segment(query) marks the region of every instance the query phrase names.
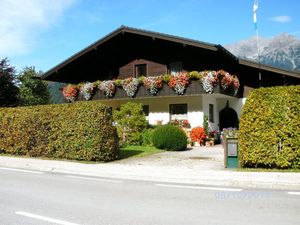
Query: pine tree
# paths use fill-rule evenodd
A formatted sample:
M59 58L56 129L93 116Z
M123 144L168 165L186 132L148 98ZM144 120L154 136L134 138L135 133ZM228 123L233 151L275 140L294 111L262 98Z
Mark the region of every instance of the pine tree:
M5 58L1 60L0 61L0 105L1 107L12 106L16 106L18 103L18 98L19 90L17 86L16 85L15 72L15 68L10 65L8 60L9 59Z

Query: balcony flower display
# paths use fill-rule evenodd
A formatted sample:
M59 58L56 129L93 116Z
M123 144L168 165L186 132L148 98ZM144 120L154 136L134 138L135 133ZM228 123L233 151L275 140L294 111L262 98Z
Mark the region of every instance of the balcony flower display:
M178 95L183 95L186 88L189 83L189 78L186 74L182 73L179 73L181 74L171 76L169 81L168 84L171 88L173 88Z
M89 82L88 82L84 84L83 84L80 89L80 92L83 96L85 100L90 100L94 91L94 87L93 83Z
M162 82L163 80L161 76L156 76L158 77L145 77L143 80L143 84L146 89L150 91L149 92L153 95L156 95L158 92L160 88L162 88L163 83Z
M76 85L69 84L63 88L63 95L65 99L69 102L75 102L76 98L78 94L78 90L76 86Z
M138 88L139 84L139 80L137 78L133 78L132 77L128 78L122 81L122 86L126 93L127 93L128 97L134 97L135 94Z
M218 78L217 73L216 71L207 71L203 72L202 80L202 84L203 88L205 91L206 92L211 94L212 93L214 88L218 82Z
M133 98L138 90L139 85L143 85L152 95L156 95L163 87L163 83L165 83L175 91L179 95L184 95L186 90L191 82L198 80L206 93L212 94L215 86L219 85L226 93L225 94L237 96L240 85L238 77L222 70L216 71L192 71L188 73L186 72L181 72L174 75L167 74L163 74L159 76L152 76L146 77L142 76L138 78L131 77L126 79L120 79L101 81L96 81L93 83L81 83L76 86L74 85L69 85L64 88L63 93L68 102L74 102L78 94L78 90L83 95L84 99L89 100L94 92L96 87L108 97L113 97L117 90L117 87L121 87L129 97ZM199 94L202 94L201 90L199 90Z
M222 70L220 70L216 73L218 73L220 81L221 87L225 90L231 89L234 90L234 95L236 95L238 91L240 84L238 78L236 76L229 74L229 73Z
M116 88L114 81L110 80L106 81L104 81L99 84L98 86L99 90L103 91L104 93L107 97L111 97L115 94Z

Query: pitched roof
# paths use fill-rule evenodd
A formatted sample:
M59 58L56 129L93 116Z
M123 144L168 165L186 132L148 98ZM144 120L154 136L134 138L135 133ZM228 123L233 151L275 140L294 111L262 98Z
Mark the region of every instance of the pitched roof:
M177 36L156 32L124 26L122 26L103 37L65 60L57 65L46 72L45 71L44 75L40 78L45 79L50 75L56 72L63 67L77 59L83 55L94 49L97 49L97 47L121 33L129 33L134 34L151 37L154 39L159 39L168 41L175 42L196 47L202 48L213 51L220 51L224 53L242 65L277 73L283 74L289 76L300 78L300 72L290 70L286 70L279 68L274 67L256 63L256 62L240 59L234 55L226 49L221 45L217 44L213 44L192 39Z
M126 26L122 26L103 37L80 51L76 53L62 62L57 65L46 72L45 73L41 78L44 79L52 73L57 71L63 67L67 64L75 60L81 56L92 50L96 48L100 45L112 38L121 33L129 33L141 35L164 40L180 43L197 47L203 48L214 51L217 51L218 49L217 45L212 44L195 40L167 34L139 29Z

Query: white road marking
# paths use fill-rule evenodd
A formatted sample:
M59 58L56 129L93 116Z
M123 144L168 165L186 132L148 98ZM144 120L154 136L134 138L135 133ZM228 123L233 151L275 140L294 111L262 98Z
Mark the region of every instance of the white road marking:
M88 180L95 181L109 182L112 183L122 183L122 181L120 180L114 180L110 179L98 178L85 177L79 176L66 175L66 177L78 179Z
M293 195L300 195L300 192L287 192L288 194Z
M25 170L21 169L9 168L4 167L0 167L0 170L5 170L17 172L31 173L34 174L43 174L43 172L35 171Z
M80 225L78 224L69 222L62 220L51 218L47 217L34 214L20 211L16 211L18 212L15 212L15 214L36 219L49 222L62 225Z
M204 190L221 191L229 191L238 192L242 191L242 189L234 188L225 188L213 187L197 186L178 185L166 184L156 184L156 186L163 187L180 188L191 189Z

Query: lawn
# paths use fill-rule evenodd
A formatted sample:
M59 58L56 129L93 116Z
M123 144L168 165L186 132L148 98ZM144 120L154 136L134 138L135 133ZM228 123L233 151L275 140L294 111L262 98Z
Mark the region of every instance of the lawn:
M123 159L131 157L140 157L149 155L161 152L163 152L163 150L158 149L152 146L125 146L127 147L122 147L120 150L120 159Z

